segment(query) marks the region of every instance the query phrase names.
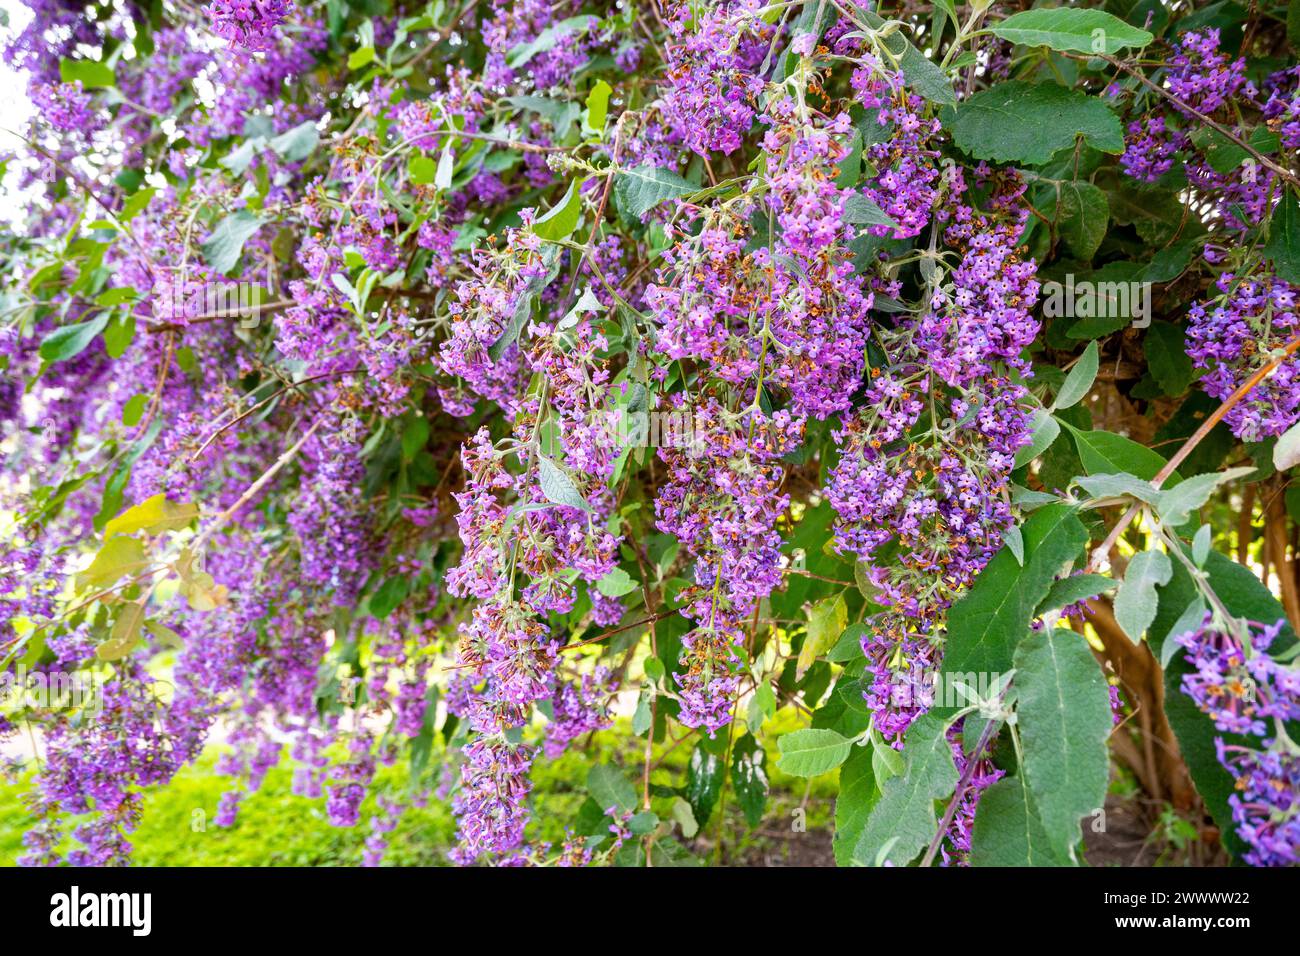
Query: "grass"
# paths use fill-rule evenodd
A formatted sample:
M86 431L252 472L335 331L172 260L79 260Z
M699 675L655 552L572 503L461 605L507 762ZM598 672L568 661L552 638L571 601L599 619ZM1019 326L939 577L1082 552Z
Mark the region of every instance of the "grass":
M219 748L212 748L198 762L179 773L168 786L146 791L142 822L130 836L136 866L349 866L359 864L376 801L370 795L362 805L362 821L353 828L334 827L326 819L323 799L310 800L291 793L292 765L287 761L269 772L259 791L244 796L234 827L213 826L219 798L233 783L212 770ZM587 797L586 776L591 764L602 761L623 767L639 793L644 743L621 722L615 728L574 744L556 761L537 760L532 774L535 802L530 838L559 845ZM805 807L808 833L823 842L833 816L835 781L833 774L807 781L781 774L772 751L766 762L772 790L762 824L752 831L746 824L733 794L728 795L724 826L725 862L743 862L789 855L794 808ZM446 802L431 797L424 807L410 807L390 836L385 866L447 866L446 852L455 844L455 821ZM0 866L13 866L23 849L20 838L32 821L19 797L30 787L28 776L9 783L0 780ZM691 840L685 839L678 824L672 822L673 795L655 795L651 807L678 840L700 860L713 860L718 819L717 810ZM651 776L651 783L671 788L683 788L693 742L688 741L666 753L664 744L655 748L662 762ZM373 790L405 791L409 774L404 760L380 769ZM771 740L787 727L767 726L764 738ZM431 773L438 774L440 754L434 751Z

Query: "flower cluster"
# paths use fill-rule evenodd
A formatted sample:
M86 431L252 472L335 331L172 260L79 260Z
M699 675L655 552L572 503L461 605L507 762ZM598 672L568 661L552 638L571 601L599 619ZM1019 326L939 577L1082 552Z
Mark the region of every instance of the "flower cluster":
M676 536L695 563L695 586L682 612L696 625L683 639L685 672L679 675L681 712L677 718L687 727L702 727L711 734L729 722L739 682L740 648L744 625L758 603L780 583L781 571L776 519L788 507L789 497L779 493L782 475L776 462L800 442L803 424L782 411L767 417L758 406L733 413L712 400L688 406L682 403L703 446L697 449L662 448L659 455L668 468L668 479L655 501L656 526L662 531Z
M1013 183L996 185L987 214L963 203L952 210L944 238L962 254L949 282L934 287L928 312L894 331L889 366L873 368L862 408L835 433L842 453L825 490L837 514L836 547L867 563L867 577L879 591L876 600L887 608L862 641L873 675L866 697L877 729L896 741L924 707L919 701L899 702L893 690L902 672L926 671L940 663L942 614L1001 546L1003 534L1013 521L1007 487L1016 452L1028 439L1030 417L1024 403L1025 390L999 369L1024 370L1021 352L1038 331L1030 311L1039 291L1032 261L1023 259L1015 244L1024 214L1013 202L1022 187Z
M212 0L206 10L212 21L212 31L233 44L255 51L263 51L271 48L274 42L275 31L284 23L292 9L291 0Z
M1197 368L1209 369L1200 382L1207 394L1223 401L1269 366L1277 362L1277 367L1254 385L1247 394L1228 411L1224 421L1243 441L1258 441L1283 433L1300 418L1300 359L1285 350L1300 331L1297 315L1296 292L1292 285L1264 272L1243 276L1224 271L1217 280L1218 296L1205 302L1194 303L1188 310L1187 350Z
M667 83L660 104L673 138L701 156L714 151L729 154L739 148L755 117L755 102L765 83L756 71L769 51L773 29L761 19L762 5L758 0L740 0L697 8L687 3L677 4L670 21L671 38L667 51Z
M1265 101L1247 75L1244 57L1232 58L1221 49L1220 30L1212 28L1201 32L1187 32L1179 38L1167 63L1166 102L1128 123L1122 166L1129 175L1146 183L1157 183L1173 169L1176 160L1182 160L1191 187L1214 204L1218 217L1232 230L1245 230L1264 221L1279 197L1275 173L1252 157L1226 167L1212 152L1223 143L1218 137L1192 136L1192 130L1203 129L1204 118L1221 121L1238 137L1250 137L1251 130L1242 122L1243 107L1255 110L1280 129L1296 111L1296 82L1291 70L1269 75L1266 84L1270 97ZM1263 144L1265 153L1276 151Z
M1300 718L1300 668L1282 663L1268 653L1284 624L1283 620L1267 626L1244 621L1230 627L1216 624L1209 615L1197 630L1172 637L1186 650L1186 659L1194 670L1183 677L1181 688L1227 737L1215 738L1218 761L1234 776L1237 791L1228 797L1238 835L1250 847L1244 859L1255 866L1295 865L1300 859L1300 751L1287 735L1282 724Z
M923 114L924 100L905 90L901 73L885 70L875 56L866 56L864 65L853 72L850 82L862 105L874 122L867 130L871 142L866 154L877 174L863 191L894 222L895 226L871 225L868 230L875 235L903 239L918 235L927 225L939 195L939 152L934 143L942 126L936 118L925 118Z

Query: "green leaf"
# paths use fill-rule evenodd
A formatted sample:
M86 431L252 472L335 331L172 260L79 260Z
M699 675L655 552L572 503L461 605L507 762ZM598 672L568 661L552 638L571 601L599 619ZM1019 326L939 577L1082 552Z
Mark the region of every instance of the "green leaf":
M1278 438L1273 451L1273 463L1276 471L1285 471L1300 462L1300 424L1294 425Z
M307 121L271 139L269 145L279 155L288 162L299 162L307 158L314 150L319 140L319 132L314 121Z
M1199 567L1203 567L1209 553L1212 542L1212 527L1207 524L1201 526L1197 531L1193 539L1192 548L1193 561Z
M619 207L630 219L641 220L648 211L665 200L682 196L694 192L698 187L669 170L646 165L629 170L622 170L616 173L614 192Z
M848 757L853 741L830 729L806 728L785 734L777 741L780 754L777 765L782 772L799 777L814 777L832 770L844 763Z
M1143 346L1149 370L1164 394L1170 396L1182 395L1194 379L1194 371L1191 359L1186 352L1183 332L1179 327L1164 321L1154 321L1147 331L1144 339Z
M1080 486L1092 499L1105 499L1115 497L1129 497L1153 505L1160 500L1160 492L1149 482L1127 473L1119 474L1099 474L1077 477L1074 483Z
M1003 544L1014 556L1018 565L1023 567L1024 561L1024 546L1023 535L1019 526L1013 525L1005 530L1002 537Z
M111 87L116 83L113 69L104 62L84 59L62 59L60 63L60 77L65 84L79 81L84 88Z
M1156 506L1161 518L1167 525L1176 528L1186 523L1195 511L1202 507L1220 485L1252 474L1256 470L1248 465L1223 471L1193 476L1162 492Z
M833 841L833 850L837 866L848 866L852 861L853 853L871 812L879 798L879 791L873 771L873 753L870 747L856 747L840 769L839 782L835 806L835 829Z
M407 597L409 589L409 580L404 576L396 575L385 579L369 600L369 609L372 616L380 620L387 618Z
M1110 473L1129 473L1150 482L1166 463L1165 459L1150 449L1116 433L1099 430L1083 431L1066 424L1073 436L1082 462L1089 474Z
M133 427L139 423L147 406L148 396L141 394L136 394L123 405L122 424L128 427Z
M1127 47L1139 49L1151 43L1154 37L1148 31L1134 27L1112 15L1096 9L1058 8L1036 9L1018 13L988 27L989 32L1005 40L1027 46L1046 46L1058 51L1100 54L1113 54Z
M1162 669L1168 669L1173 658L1182 646L1174 639L1199 628L1205 622L1206 606L1205 601L1199 594L1187 606L1181 615L1174 622L1160 648L1160 665Z
M1063 862L1051 847L1049 839L1028 792L1017 777L1006 777L981 794L972 831L971 863L977 867L1026 866L1060 866Z
M847 607L843 594L841 593L832 598L827 598L818 602L809 609L807 631L796 665L796 680L801 680L804 674L813 663L833 646L847 625Z
M942 674L1004 674L1011 670L1014 650L1027 632L1037 609L1064 568L1081 553L1089 537L1071 505L1048 504L1034 512L1022 526L1026 557L1023 569L1005 547L994 556L967 593L949 610L948 635Z
M354 50L350 53L347 60L347 65L349 70L356 70L365 67L374 61L376 52L372 45L367 45Z
M449 140L440 154L433 180L435 188L444 191L450 188L453 183L455 160Z
M603 131L608 113L608 105L612 89L608 83L603 80L597 80L588 95L586 101L586 115L584 121L585 126L591 133L598 135Z
M127 198L117 216L118 220L122 222L128 222L145 209L158 190L153 187L147 187L139 190Z
M1014 659L1017 699L1016 710L1023 751L1023 774L1046 833L1058 856L1071 860L1080 837L1079 822L1084 815L1103 807L1108 779L1108 738L1113 725L1106 680L1084 637L1069 629L1057 628L1027 637L1018 647Z
M1053 409L1063 409L1071 407L1083 399L1092 387L1099 369L1099 349L1097 343L1093 340L1070 370L1057 394Z
M96 555L89 567L76 576L77 590L106 589L125 576L148 566L149 560L143 543L135 538L119 535L108 539Z
M639 588L639 583L634 579L623 569L616 566L611 572L597 582L596 586L599 593L607 597L614 598L621 597Z
M582 496L567 473L547 457L538 456L538 473L541 490L544 496L553 503L591 512L593 508Z
M655 697L653 689L649 687L644 687L638 696L638 702L632 718L631 725L633 734L637 736L644 736L649 732L653 724L654 712L652 708L652 703Z
M1032 429L1030 442L1019 449L1014 460L1014 467L1019 468L1035 460L1049 448L1060 434L1060 423L1045 409L1035 409L1031 425Z
M437 164L431 157L420 155L413 155L408 162L408 177L412 185L427 185L434 182L437 172Z
M201 247L205 260L214 271L220 274L226 274L237 264L245 243L262 226L262 220L248 210L241 210L226 217L221 221Z
M1270 219L1268 240L1263 250L1264 257L1271 260L1277 276L1293 284L1300 283L1300 206L1293 191L1288 189Z
M1169 557L1162 551L1152 549L1136 554L1129 563L1114 599L1114 613L1117 622L1135 644L1140 642L1155 618L1157 610L1156 587L1168 584L1173 573Z
M698 833L699 827L698 823L695 819L690 803L681 797L675 797L671 809L672 818L680 825L683 838L690 840Z
M844 201L842 209L842 218L844 222L857 225L878 225L898 228L897 223L890 217L869 197L862 194L854 193Z
M127 350L134 338L135 330L135 315L128 312L120 312L113 317L105 328L103 333L106 353L112 359L120 358Z
M1077 137L1082 137L1085 143L1105 153L1118 154L1123 151L1123 132L1118 118L1100 99L1051 83L1033 84L1013 79L976 94L954 109L944 109L945 124L951 131L957 145L974 158L1004 163L1044 164L1058 151L1073 146Z
M141 628L144 621L145 609L143 602L131 601L122 605L111 629L109 639L96 647L96 657L103 661L115 661L127 656L138 642L141 635Z
M945 71L919 51L911 43L907 43L900 58L900 65L906 85L928 101L947 106L956 106L957 100L951 81Z
M623 811L635 810L638 804L636 789L620 770L606 764L597 764L589 770L587 780L587 790L603 812L613 806Z
M838 663L844 663L858 659L862 656L861 639L868 628L862 624L854 624L844 629L835 644L827 654L826 659L831 662Z
M583 15L565 19L546 28L535 38L529 42L517 45L506 54L506 64L512 69L517 69L525 65L534 57L553 48L562 39L571 35L579 35L594 27L599 21L595 16Z
M693 750L687 769L686 796L692 806L696 820L702 825L706 823L720 795L725 775L726 765L720 757L709 749L702 742Z
M401 440L403 461L412 462L419 452L425 448L430 432L430 423L428 418L422 415L416 415L409 417L402 431Z
M1061 184L1057 209L1057 217L1060 234L1070 252L1079 259L1086 262L1091 261L1107 232L1110 212L1106 194L1096 186L1086 181L1075 181Z
M1118 583L1105 575L1090 574L1073 574L1054 582L1047 596L1036 610L1036 617L1047 613L1113 590Z
M757 827L762 821L766 809L769 785L764 766L766 753L757 743L752 734L746 734L735 742L732 750L731 777L738 801L750 829Z
M190 525L200 512L195 503L174 503L167 500L164 494L160 493L140 503L129 508L106 523L104 530L105 539L117 534L131 534L143 530L152 535L171 530L180 530Z
M853 862L862 865L874 865L881 855L896 865L905 865L930 843L938 829L935 801L951 795L958 778L946 732L947 722L931 713L919 717L907 731L904 749L906 767L903 774L892 778L884 784L880 798L872 809L853 853Z
M69 359L81 353L108 324L111 313L106 311L93 318L84 322L59 327L46 336L39 347L39 354L44 363L51 364Z
M554 241L567 238L576 229L581 211L581 197L580 188L582 180L572 180L564 197L551 209L532 223L532 230L541 238Z

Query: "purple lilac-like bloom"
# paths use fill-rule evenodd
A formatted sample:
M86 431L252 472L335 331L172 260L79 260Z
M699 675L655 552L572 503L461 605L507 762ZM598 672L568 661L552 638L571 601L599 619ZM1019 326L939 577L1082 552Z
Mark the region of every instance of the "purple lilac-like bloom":
M968 866L971 842L976 811L983 792L1006 775L1004 771L995 767L987 750L978 754L967 755L962 734L965 723L964 718L955 722L946 733L959 779L964 776L972 760L976 763L940 848L941 858L945 866Z
M551 699L552 717L546 728L544 754L549 759L556 759L563 753L570 741L576 738L611 726L612 721L607 711L607 705L614 691L610 683L610 671L602 665L593 673L584 674L578 681L560 681Z
M780 582L780 536L775 527L776 519L788 507L789 497L779 493L782 473L775 461L796 446L802 435L803 422L782 411L767 417L757 406L740 413L730 413L713 399L688 405L681 401L676 408L688 414L697 447L659 449L670 476L655 501L656 526L665 533L675 535L695 562L696 585L683 612L696 625L683 639L685 672L677 675L682 709L678 719L684 726L704 728L710 734L728 723L739 681L737 648L743 638L742 626L754 609Z
M1194 303L1188 311L1187 351L1195 367L1209 370L1200 382L1207 394L1224 401L1255 373L1280 356L1280 352L1297 333L1296 289L1287 282L1264 273L1244 277L1225 271L1216 282L1219 294L1209 301ZM1258 441L1283 433L1300 418L1300 360L1293 354L1283 359L1278 367L1252 389L1225 416L1226 425L1243 441Z
M1202 33L1189 32L1180 38L1168 63L1167 87L1177 99L1169 113L1151 113L1129 124L1121 163L1128 175L1151 184L1171 170L1180 158L1184 160L1188 180L1195 193L1211 202L1226 228L1242 232L1263 222L1278 199L1274 172L1252 161L1220 170L1203 148L1195 145L1186 130L1201 124L1200 115L1220 115L1239 137L1250 139L1256 130L1241 124L1241 104L1262 110L1268 127L1279 131L1285 150L1293 150L1300 139L1300 127L1296 123L1295 75L1283 70L1270 76L1266 82L1269 100L1262 103L1257 88L1246 78L1244 58L1233 60L1219 50L1219 31L1210 29Z
M1149 116L1129 124L1125 138L1125 150L1120 160L1127 174L1145 182L1154 183L1171 170L1180 151L1188 147L1188 141L1183 133L1169 130L1165 116Z
M1220 36L1218 29L1207 29L1204 33L1190 32L1183 35L1177 43L1175 56L1168 61L1169 73L1166 81L1169 91L1184 104L1202 113L1212 114L1242 92L1252 93L1245 74L1245 59L1241 57L1233 60L1225 53L1219 50Z
M225 827L230 827L235 824L240 803L244 795L243 791L227 791L221 795L216 814L213 821L216 826Z
M1266 89L1269 94L1263 108L1263 114L1269 128L1277 131L1284 150L1293 151L1300 148L1300 65L1279 71L1268 78Z
M291 0L212 0L206 10L212 21L212 31L234 45L254 51L266 51L276 43L276 31L287 18L293 7Z
M480 686L462 699L465 710L459 713L477 734L464 749L460 785L452 803L459 820L460 845L450 854L453 861L466 866L484 856L505 856L519 850L528 818L526 798L532 786L527 776L534 758L534 748L507 738L506 732L525 724L534 703L550 696L557 647L528 606L498 598L475 609L471 623L464 628L459 660L473 669L474 677L461 678Z
M65 132L91 132L97 126L91 95L84 90L79 80L71 83L37 84L32 87L29 94L33 105L41 117L55 129Z
M739 148L755 117L757 97L765 83L755 72L767 53L773 28L758 17L763 5L757 0L743 0L700 7L700 19L694 20L691 5L679 4L668 22L672 38L667 45L667 89L661 99L663 112L675 133L689 149L704 156L714 151L730 154Z
M663 256L666 264L644 294L660 332L658 346L669 358L690 358L709 364L712 376L747 391L755 380L787 391L793 415L822 418L847 409L862 380L871 293L854 270L848 246L855 232L842 216L852 192L835 186L835 165L844 158L851 127L845 114L828 120L802 115L795 101L785 98L772 101L761 120L769 127L762 140L769 153L767 206L781 228L771 246L749 249L751 208L739 206L705 216L695 234L687 235Z
M1214 623L1208 612L1204 623L1196 630L1173 637L1186 651L1186 659L1195 670L1183 676L1181 688L1223 733L1237 735L1236 739L1215 738L1218 761L1235 779L1235 792L1228 798L1238 836L1250 847L1243 858L1254 866L1288 866L1300 863L1300 753L1285 733L1270 734L1269 720L1277 727L1300 718L1300 667L1274 659L1268 652L1285 623L1284 619L1268 625L1241 621L1242 634Z
M361 865L368 868L379 867L389 844L391 834L399 822L407 806L404 802L391 799L382 795L376 798L378 810L370 819L370 833L365 841Z
M939 152L932 144L942 126L937 118L923 118L924 100L908 92L901 73L886 71L872 55L867 55L868 65L859 68L852 74L851 84L860 102L881 129L882 139L868 146L867 157L877 172L864 191L897 226L873 225L867 228L872 235L904 239L918 235L929 224L931 211L938 200L940 173L938 166Z
M865 697L877 729L899 746L907 726L929 706L923 695L898 693L900 686L919 686L943 658L939 626L945 610L995 554L1014 519L1005 493L1017 450L1029 439L1030 423L1024 388L998 370L1008 368L1025 371L1021 353L1038 332L1031 310L1038 292L1032 260L1024 260L1015 244L1025 217L1017 202L1024 185L1013 179L999 182L987 213L962 204L942 214L949 223L944 238L961 253L961 264L952 275L953 294L935 294L929 312L893 332L890 368L873 370L861 409L834 434L842 452L825 491L836 512L836 548L866 562L867 577L879 591L876 600L887 608L862 639L871 678Z
M1286 722L1300 717L1300 672L1276 662L1266 653L1283 626L1283 621L1264 627L1249 625L1251 651L1248 655L1236 637L1211 625L1207 623L1195 631L1176 636L1175 640L1186 649L1186 658L1196 671L1184 676L1181 687L1214 722L1219 731L1262 736L1267 732L1266 720L1275 718Z
M441 346L438 362L444 372L458 380L456 388L444 387L440 393L445 409L453 415L467 416L473 413L475 395L509 408L522 384L523 375L518 344L511 343L495 359L489 351L510 325L529 292L530 283L543 284L547 275L547 267L539 253L541 240L535 233L523 229L510 231L504 252L489 250L476 252L473 277L458 283L451 306L451 333Z

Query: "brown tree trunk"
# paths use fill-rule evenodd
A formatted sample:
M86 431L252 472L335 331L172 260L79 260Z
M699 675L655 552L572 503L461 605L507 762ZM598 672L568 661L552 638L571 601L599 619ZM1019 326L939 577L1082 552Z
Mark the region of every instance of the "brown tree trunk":
M1133 770L1145 790L1156 800L1167 800L1180 810L1191 809L1199 800L1164 710L1163 672L1146 642L1134 644L1116 622L1109 601L1098 598L1088 602L1092 615L1090 620L1104 646L1104 653L1099 655L1117 676L1127 699L1134 708L1137 740L1130 737L1128 728L1118 727L1112 741L1116 755Z
M1300 626L1300 589L1297 585L1295 563L1288 553L1289 536L1288 529L1288 517L1285 507L1281 483L1279 481L1271 491L1265 513L1265 533L1271 557L1271 562L1279 579L1283 605L1288 619L1293 628Z

